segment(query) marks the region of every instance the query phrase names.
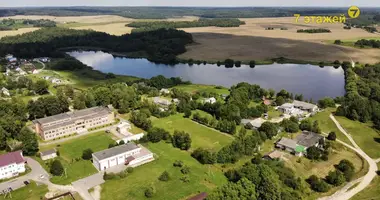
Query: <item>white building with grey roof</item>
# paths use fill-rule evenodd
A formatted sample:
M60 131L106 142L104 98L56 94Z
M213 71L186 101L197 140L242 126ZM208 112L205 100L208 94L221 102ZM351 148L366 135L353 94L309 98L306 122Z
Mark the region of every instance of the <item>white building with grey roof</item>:
M140 165L154 160L153 153L152 153L144 147L140 145L137 145L133 143L129 143L121 145L112 148L97 152L92 154L93 161L94 167L100 171L102 171L112 167L119 165L127 165L133 167L139 166Z
M66 136L75 133L82 132L87 129L105 125L109 124L114 122L114 114L109 108L105 107L94 107L91 108L64 113L52 116L34 120L33 122L36 133L38 133L43 140L50 140Z

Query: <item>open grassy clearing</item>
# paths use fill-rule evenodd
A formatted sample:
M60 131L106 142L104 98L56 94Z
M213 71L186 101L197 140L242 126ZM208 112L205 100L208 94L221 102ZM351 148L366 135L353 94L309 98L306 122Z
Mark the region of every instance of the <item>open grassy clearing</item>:
M74 181L88 176L93 174L97 172L97 171L89 160L82 160L81 158L83 150L89 148L93 150L94 152L102 150L107 149L109 144L115 142L104 132L99 132L88 135L63 142L57 145L57 144L46 146L41 146L41 151L56 148L60 153L59 159L62 163L66 171L66 175L60 176L54 176L50 179L53 183L65 185L65 184L69 184ZM48 163L52 161L43 161L39 158L36 158L37 162L38 160L46 170L49 171Z
M229 91L228 88L220 87L222 88L215 88L218 86L209 85L191 84L189 85L181 85L173 87L182 90L191 94L193 94L197 92L202 93L200 92L216 93L221 95L224 94L229 95Z
M380 137L379 133L374 129L372 128L370 123L362 123L357 121L353 121L348 119L344 117L336 116L336 118L344 129L352 136L356 143L360 146L362 150L366 152L370 157L375 159L380 158L380 143L377 141Z
M338 139L350 145L352 145L348 138L337 128L334 122L330 119L329 115L337 110L334 108L327 108L322 111L311 117L312 120L317 120L322 131L323 132L327 134L333 131L334 132L336 133Z
M100 186L102 186L101 199L108 200L117 200L132 199L136 200L141 199L147 199L144 195L144 190L148 187L153 187L156 191L155 195L151 199L160 199L164 200L169 199L184 199L199 192L209 192L218 186L225 184L227 181L222 172L220 172L216 167L201 164L191 157L188 152L177 149L168 144L162 142L153 144L149 143L146 147L157 155L157 159L150 163L135 168L134 172L124 179L120 180L110 180ZM185 183L178 179L184 176L180 171L180 168L174 167L172 165L175 160L179 160L183 161L185 165L190 167L190 172L188 176L190 181L191 182ZM171 179L167 182L162 182L157 179L165 169L170 175Z
M296 171L298 175L304 178L308 178L311 175L316 175L319 177L324 178L328 173L330 171L335 169L334 165L338 164L342 159L346 159L352 162L355 166L356 174L354 178L358 178L364 175L368 170L368 163L355 153L346 147L334 141L333 145L332 152L330 153L328 161L312 161L304 157L297 157L286 153L287 160L283 162L289 167Z
M372 181L370 185L368 186L362 191L353 197L352 196L351 200L380 200L380 176L376 176ZM378 168L380 168L380 163L378 163Z
M191 149L195 149L200 147L217 151L223 147L229 144L233 139L233 137L220 132L214 129L204 126L192 121L191 119L184 118L182 114L178 114L163 118L154 118L152 121L153 126L165 129L172 133L176 130L184 131L190 134L192 140L192 144Z
M48 191L48 189L46 185L38 185L34 182L31 182L30 184L26 186L14 191L11 193L12 197L12 199L19 200L39 200L43 198L44 196ZM10 197L8 195L6 199L4 196L5 195L0 195L0 200L10 199Z

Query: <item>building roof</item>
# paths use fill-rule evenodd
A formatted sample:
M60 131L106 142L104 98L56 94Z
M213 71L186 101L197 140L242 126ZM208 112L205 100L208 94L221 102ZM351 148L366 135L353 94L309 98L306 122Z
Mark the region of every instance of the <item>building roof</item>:
M253 120L248 123L253 127L257 128L261 127L261 125L267 120L265 120L261 118L257 118Z
M284 153L280 151L274 150L274 151L267 153L269 154L264 155L264 157L269 157L270 159L274 159L281 158L284 154Z
M305 152L306 147L305 147L301 145L297 145L296 149L295 147L295 152L296 152L300 153Z
M310 103L309 103L301 101L294 100L293 104L294 104L295 107L299 107L303 109L308 109L306 110L310 109L313 109L318 106L315 105Z
M22 152L20 149L19 151L11 152L6 154L0 155L0 167L7 166L14 163L18 163L17 164L25 162L23 155L22 157Z
M280 108L293 108L294 106L294 104L290 103L285 103L281 105Z
M304 131L304 132L296 137L296 140L297 144L304 146L308 148L312 146L313 146L319 142L319 140L323 138L323 136L319 134L307 131Z
M249 119L242 119L241 122L241 124L245 125L249 123L249 122L253 120Z
M103 160L120 154L130 151L140 148L140 147L133 143L129 143L122 145L118 146L108 149L91 154L99 160Z
M51 116L39 119L34 120L33 122L35 123L39 123L43 126L50 123L58 121L61 121L54 125L48 125L42 129L45 130L43 131L54 129L65 125L72 124L77 120L80 119L88 119L93 118L99 116L107 115L112 112L109 108L103 107L94 107L86 109L73 111L74 112L69 112Z
M296 149L297 145L297 142L294 140L288 138L282 137L276 144L287 147L287 148Z
M153 99L154 103L164 105L168 105L166 106L171 105L171 102L169 100L158 97L154 97Z
M41 157L42 156L45 156L53 154L57 152L56 149L51 149L46 151L40 152Z
M129 126L131 126L130 123L129 123L125 121L121 122L118 126L117 124L117 128L131 127Z

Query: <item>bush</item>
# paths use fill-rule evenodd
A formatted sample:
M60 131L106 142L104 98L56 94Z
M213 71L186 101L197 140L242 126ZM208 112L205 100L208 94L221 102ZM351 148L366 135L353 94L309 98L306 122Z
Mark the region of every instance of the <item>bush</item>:
M196 150L192 152L191 156L197 160L202 164L214 164L216 162L216 158L215 154L205 149L201 148L197 148Z
M234 65L234 60L230 59L226 59L224 63L225 65L225 67L230 68L232 68Z
M130 167L126 167L128 168L126 169L127 173L133 173L134 169L135 168Z
M147 198L149 198L153 197L153 196L155 192L153 188L151 187L149 187L145 189L144 194Z
M85 149L84 151L83 149L82 158L82 159L86 160L90 160L92 157L93 152L92 149Z
M174 167L182 167L183 166L183 162L179 160L176 160L173 164Z
M337 140L336 139L336 133L334 132L330 132L328 135L327 139L333 141Z
M185 118L189 118L191 115L192 114L190 109L188 108L186 108L184 112L184 116Z
M192 140L191 139L189 134L183 131L176 131L178 130L174 131L174 134L172 138L172 143L174 147L179 148L182 150L186 150L190 149Z
M350 181L352 178L354 174L355 170L355 168L353 164L349 161L345 159L341 160L339 164L335 167L343 173L346 179L346 181Z
M184 166L181 170L181 173L186 174L190 173L190 168L188 166Z
M338 170L334 171L330 171L328 175L327 175L325 179L326 179L326 182L330 184L335 186L339 186L343 184L345 181L345 177L343 173Z
M50 173L55 176L59 176L63 174L64 170L64 169L61 162L58 160L54 160L51 165L50 169Z
M166 171L165 171L159 176L158 180L166 182L170 180L170 176L168 172Z
M190 180L188 176L183 176L185 177L181 177L180 180L185 183L191 182L190 181Z

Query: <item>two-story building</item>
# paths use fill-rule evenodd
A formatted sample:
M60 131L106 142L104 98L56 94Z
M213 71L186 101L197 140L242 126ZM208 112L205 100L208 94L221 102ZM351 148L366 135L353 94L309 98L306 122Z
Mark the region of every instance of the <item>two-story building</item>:
M0 155L0 179L4 179L11 178L17 176L21 173L25 172L25 160L23 156L22 151L14 151L16 152L11 152L6 154Z
M51 140L57 138L66 136L75 133L79 133L83 132L89 128L97 127L115 122L114 121L114 115L110 108L104 107L94 107L91 108L64 113L44 118L38 119L33 121L35 130L40 136L44 140Z

